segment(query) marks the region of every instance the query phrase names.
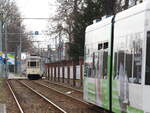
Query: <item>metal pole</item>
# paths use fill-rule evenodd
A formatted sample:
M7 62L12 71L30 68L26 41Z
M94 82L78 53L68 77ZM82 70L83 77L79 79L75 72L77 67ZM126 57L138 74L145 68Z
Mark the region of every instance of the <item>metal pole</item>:
M18 59L17 57L18 61L17 68L17 72L20 76L21 74L21 62L22 64L21 60L22 46L22 39L21 35L22 37L21 32L21 23L20 21L19 28L20 26L19 37L19 45L17 49L17 53Z
M6 61L5 66L5 75L6 79L8 76L7 72L8 73L7 60L8 59L7 56L7 51L8 53L7 48L7 22L5 20L5 57Z
M0 19L0 52L2 52L2 21ZM0 64L0 77L2 73L2 64ZM1 63L3 62L1 61L0 61ZM2 57L2 56L1 55L1 57Z
M20 51L19 58L20 62L19 67L20 71L19 72L21 75L21 58L22 46L22 40L21 33L21 29L20 30ZM20 27L21 27L21 23L20 22Z

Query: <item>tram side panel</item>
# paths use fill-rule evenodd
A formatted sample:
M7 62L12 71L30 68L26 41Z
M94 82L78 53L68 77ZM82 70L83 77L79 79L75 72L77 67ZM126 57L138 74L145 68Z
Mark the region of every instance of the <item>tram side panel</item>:
M114 26L113 61L113 66L111 67L113 71L112 78L112 93L111 91L112 97L112 111L116 113L150 113L150 106L149 108L150 102L149 98L150 92L150 60L149 61L150 53L150 14L150 2L146 1L138 5L127 10L117 14L115 20ZM102 21L94 25L89 26L86 30L85 47L85 61L84 68L85 72L84 81L84 98L86 101L94 104L100 106L109 110L110 105L109 94L110 94L109 89L110 89L109 84L108 68L110 64L108 52L109 54L111 46L105 47L105 45L109 45L111 41L111 37L110 35L112 30L110 22L105 22L113 19L109 17L106 21L102 20Z
M144 113L144 107L143 109L144 104L143 97L143 82L144 76L145 54L145 19L146 21L145 15L147 12L143 10L144 6L142 4L141 6L137 6L126 11L120 13L116 15L115 21L114 34L114 44L113 51L114 49L113 60L113 67L112 88L112 106L113 112L118 113Z
M108 18L110 19L105 20L102 22L97 23L90 26L86 29L85 48L85 57L84 62L85 60L84 67L84 100L88 102L104 108L109 110L110 105L109 107L110 102L109 97L109 78L107 73L108 69L108 57L109 59L108 52L110 47L108 47L109 40L111 35L111 21L112 17Z
M145 26L146 27L145 31L146 29L145 34L145 38L146 38L145 42L145 46L144 53L145 61L143 65L144 65L143 68L145 69L143 73L144 76L143 81L143 108L145 112L146 113L150 112L150 106L149 108L150 102L150 97L149 99L150 91L150 23L149 25L150 21L150 10L147 10L145 22L146 23ZM147 3L148 8L150 5L150 1L148 5Z

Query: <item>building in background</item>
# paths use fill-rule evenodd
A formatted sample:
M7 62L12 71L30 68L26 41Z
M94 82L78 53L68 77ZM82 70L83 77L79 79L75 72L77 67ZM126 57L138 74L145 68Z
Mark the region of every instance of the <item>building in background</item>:
M69 56L68 51L69 47L69 43L67 42L65 43L61 42L63 43L59 43L56 48L52 48L51 45L48 45L47 58L46 64L47 63L56 62L60 61L69 60L70 59Z

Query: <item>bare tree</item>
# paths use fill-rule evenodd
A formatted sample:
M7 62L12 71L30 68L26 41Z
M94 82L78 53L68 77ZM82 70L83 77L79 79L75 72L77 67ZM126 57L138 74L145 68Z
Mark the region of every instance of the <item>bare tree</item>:
M143 0L117 0L116 5L116 10L115 8L116 13L121 11L124 10L128 9L130 7L137 5L137 2L143 2Z
M59 5L57 9L57 13L50 21L51 23L55 23L51 25L50 33L54 35L54 34L58 36L58 38L61 34L61 36L65 35L65 37L67 37L69 41L72 41L72 31L74 19L73 20L75 13L73 12L78 11L81 9L81 5L83 0L58 0L56 1L60 4Z
M17 48L20 44L20 37L22 40L22 49L23 51L26 50L26 49L31 47L32 45L28 39L25 31L25 27L22 24L22 20L19 18L21 17L18 9L15 2L10 0L0 0L0 11L4 12L3 13L3 17L2 18L3 24L6 23L7 23L7 27L8 39L7 41L8 45L8 51L13 52L14 52L18 49ZM4 43L3 44L4 46Z
M55 24L51 29L51 34L54 34L59 37L63 37L64 34L69 40L69 54L72 58L75 57L74 59L78 59L79 57L84 55L84 46L85 30L88 25L92 24L93 20L96 19L101 19L103 16L108 15L113 15L123 10L125 10L130 7L132 7L130 5L131 1L133 4L133 1L135 6L137 1L137 0L94 0L57 0L60 5L59 5L57 9L57 13L53 19L52 18L51 23L55 23Z

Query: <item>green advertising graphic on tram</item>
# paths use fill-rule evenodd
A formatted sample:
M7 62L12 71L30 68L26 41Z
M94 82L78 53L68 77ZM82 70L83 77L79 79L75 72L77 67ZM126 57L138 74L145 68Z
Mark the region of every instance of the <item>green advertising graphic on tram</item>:
M146 23L150 23L150 2L145 0L144 2L117 14L113 16L104 19L87 27L85 36L85 47L84 70L84 100L88 102L104 108L113 112L118 113L146 113L150 112L150 101L148 97L150 93L150 77L148 76L150 72L150 62L149 58L150 48L150 24L144 24Z

